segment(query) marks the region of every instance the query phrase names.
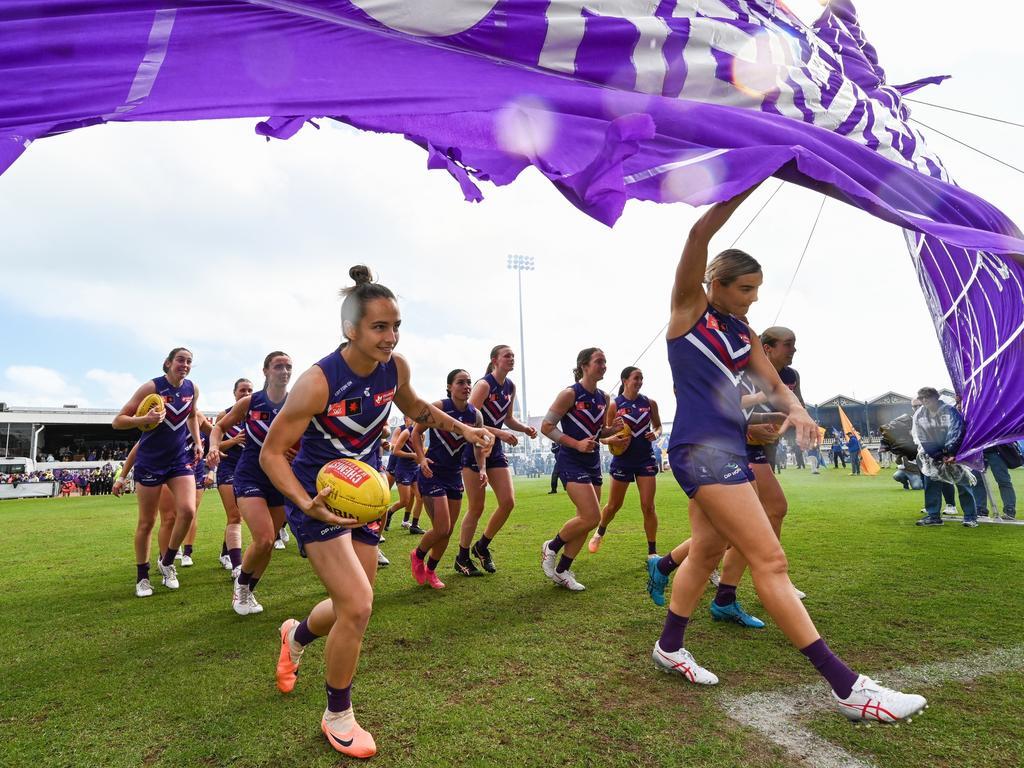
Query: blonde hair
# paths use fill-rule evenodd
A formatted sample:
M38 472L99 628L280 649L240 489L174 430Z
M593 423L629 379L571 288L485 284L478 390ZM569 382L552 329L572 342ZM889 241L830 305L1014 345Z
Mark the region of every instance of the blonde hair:
M710 262L707 267L704 278L704 284L710 284L717 279L723 286L727 286L741 276L761 271L761 265L752 257L744 251L737 249L728 249L716 255Z

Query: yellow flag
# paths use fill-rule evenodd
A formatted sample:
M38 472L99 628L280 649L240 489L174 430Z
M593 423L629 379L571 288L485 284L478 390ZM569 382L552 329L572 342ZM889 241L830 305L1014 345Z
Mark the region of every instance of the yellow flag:
M874 476L879 473L880 467L870 452L866 447L862 447L860 452L861 462L861 471L865 474ZM844 435L852 432L860 439L860 435L854 428L841 405L838 409Z

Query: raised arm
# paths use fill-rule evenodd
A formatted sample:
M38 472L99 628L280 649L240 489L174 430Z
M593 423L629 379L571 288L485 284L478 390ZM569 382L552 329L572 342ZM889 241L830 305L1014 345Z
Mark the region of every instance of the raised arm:
M709 208L694 224L689 233L676 269L671 299L671 314L667 334L668 339L674 338L689 330L703 311L707 302L704 280L708 262L708 248L713 237L729 219L736 209L757 187L752 187L729 200L717 203Z
M481 447L488 455L494 444L494 436L486 429L468 426L449 416L420 398L411 387L408 364L402 356L394 355L398 376L394 402L401 411L412 419L414 423L459 434L472 444Z

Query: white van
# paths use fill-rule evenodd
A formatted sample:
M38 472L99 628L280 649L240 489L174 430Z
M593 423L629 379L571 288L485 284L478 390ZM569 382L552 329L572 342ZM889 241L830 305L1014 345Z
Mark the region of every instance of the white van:
M0 474L10 475L13 474L26 474L35 470L35 462L27 457L0 457Z

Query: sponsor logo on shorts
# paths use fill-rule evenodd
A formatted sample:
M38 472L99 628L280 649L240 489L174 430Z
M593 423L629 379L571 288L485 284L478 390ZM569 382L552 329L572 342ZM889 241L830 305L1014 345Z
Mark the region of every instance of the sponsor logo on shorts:
M323 536L327 534L341 529L342 526L335 525L324 528L319 531L319 535Z
M742 473L742 470L736 462L730 462L723 466L724 471L723 479L728 480Z

